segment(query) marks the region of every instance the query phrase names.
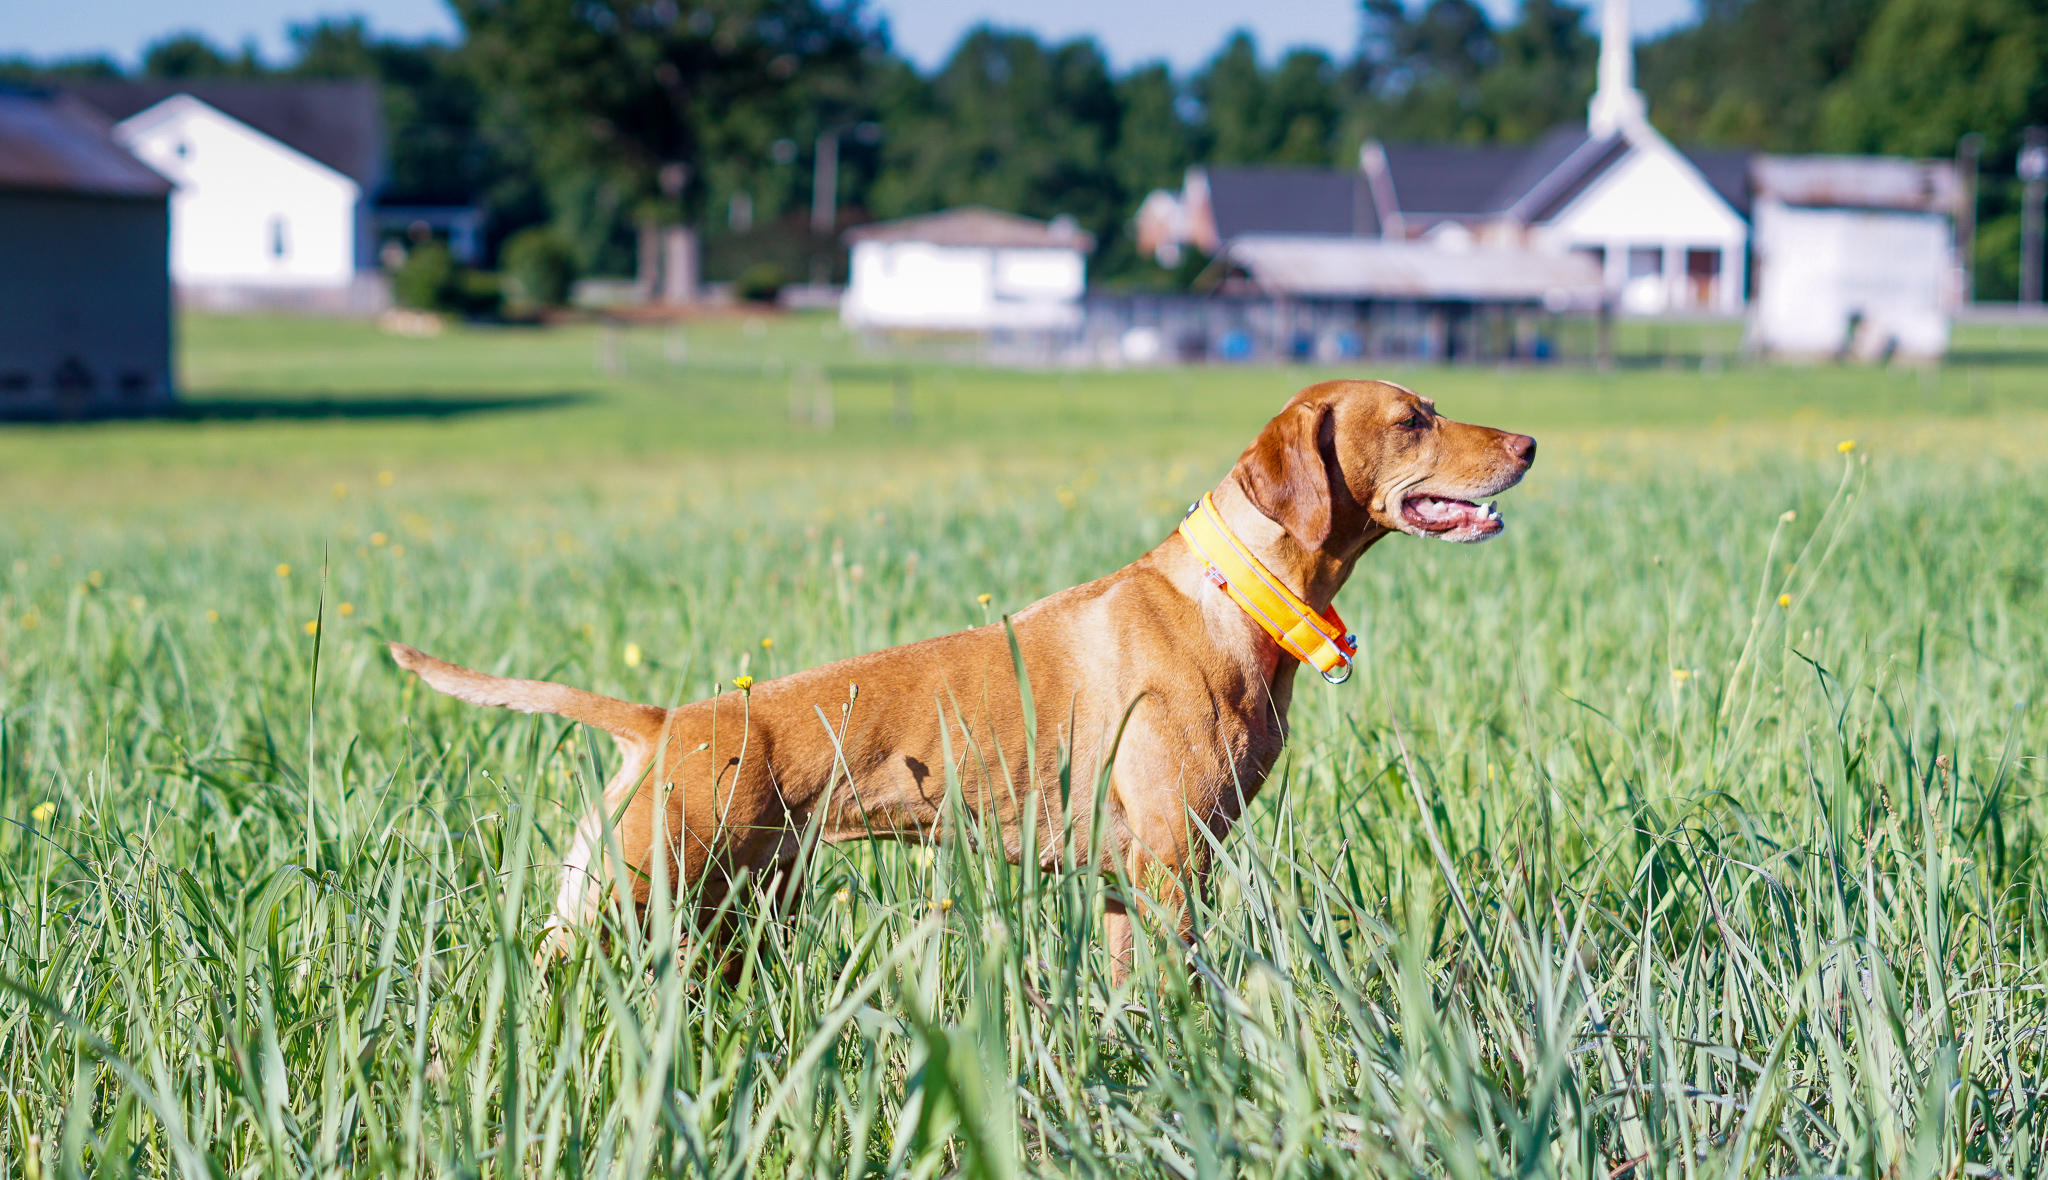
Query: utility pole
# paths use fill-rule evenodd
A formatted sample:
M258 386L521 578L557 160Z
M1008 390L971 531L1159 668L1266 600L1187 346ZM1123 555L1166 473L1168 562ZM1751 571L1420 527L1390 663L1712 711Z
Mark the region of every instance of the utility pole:
M811 227L814 236L823 239L829 255L830 239L836 224L838 158L840 138L850 131L859 142L873 144L881 140L881 126L869 120L857 124L828 127L817 137L814 164L814 185ZM813 258L813 284L822 284L827 278L824 272L825 259L822 255Z
M831 234L836 220L836 184L839 138L844 128L831 128L820 134L817 140L814 165L814 190L811 222L813 233L821 237Z
M2022 204L2022 249L2019 300L2022 304L2040 304L2043 296L2043 243L2044 199L2048 199L2048 128L2035 127L2026 129L2017 161L2017 173L2024 184Z
M1956 172L1958 184L1955 231L1959 279L1958 301L1964 308L1974 302L1974 263L1979 163L1985 138L1980 133L1970 132L1960 138L1956 155Z
M836 188L840 137L850 132L859 143L876 144L881 140L881 126L873 121L832 127L821 132L817 139L814 170L814 188L811 224L814 233L823 236L831 234L836 222Z

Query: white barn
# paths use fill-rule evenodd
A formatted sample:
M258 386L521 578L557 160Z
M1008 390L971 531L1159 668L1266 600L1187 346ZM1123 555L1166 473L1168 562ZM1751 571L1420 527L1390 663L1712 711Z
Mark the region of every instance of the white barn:
M1054 331L1078 327L1092 237L1064 216L1047 222L982 207L961 208L862 226L846 233L852 248L849 285L840 305L843 323L861 329L955 331Z
M1757 279L1753 319L1756 344L1768 352L1794 357L1935 358L1948 350L1951 312L1960 297L1960 272L1952 221L1962 190L1950 161L1838 156L1760 156L1752 163Z

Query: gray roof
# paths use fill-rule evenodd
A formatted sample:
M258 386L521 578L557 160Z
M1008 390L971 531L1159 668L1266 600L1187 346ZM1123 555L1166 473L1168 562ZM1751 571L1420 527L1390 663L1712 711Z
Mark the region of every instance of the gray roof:
M1625 155L1631 146L1620 134L1594 141L1583 125L1567 123L1528 145L1488 146L1378 144L1392 201L1410 232L1427 229L1437 222L1509 215L1524 223L1542 222L1557 214ZM1211 205L1218 237L1226 241L1249 234L1377 236L1380 232L1367 170L1210 168L1209 175ZM1694 149L1685 153L1719 195L1746 216L1748 208L1747 152Z
M1681 148L1682 152L1701 173L1720 196L1746 218L1750 215L1751 193L1749 166L1756 153L1742 149Z
M1953 164L1946 160L1923 160L1862 156L1758 156L1750 161L1750 174L1757 197L1775 199L1792 206L1953 213L1960 202L1960 188Z
M1256 233L1312 234L1344 236L1374 236L1381 232L1366 179L1356 172L1301 168L1248 168L1212 167L1207 170L1210 205L1218 237L1225 240Z
M39 89L0 89L0 190L55 192L161 200L171 192L172 184L113 141L107 119L72 99Z
M1049 222L980 206L965 206L938 212L867 224L847 231L844 236L849 242L872 241L920 242L948 246L1002 248L1054 248L1075 249L1086 253L1094 248L1094 236L1080 229L1070 218L1059 218Z
M262 81L205 79L137 81L84 81L65 83L65 88L118 123L176 95L188 95L355 180L368 196L383 186L386 149L379 86L371 80Z
M1556 310L1597 306L1603 297L1602 278L1591 262L1575 254L1553 255L1502 249L1449 250L1427 242L1359 238L1337 241L1315 236L1254 235L1235 239L1225 250L1230 261L1243 268L1257 286L1269 292L1307 298L1368 299L1468 302L1541 303Z
M1474 215L1496 212L1503 207L1499 196L1505 180L1517 175L1529 153L1526 148L1393 144L1385 146L1388 169L1402 215L1426 218L1433 214Z

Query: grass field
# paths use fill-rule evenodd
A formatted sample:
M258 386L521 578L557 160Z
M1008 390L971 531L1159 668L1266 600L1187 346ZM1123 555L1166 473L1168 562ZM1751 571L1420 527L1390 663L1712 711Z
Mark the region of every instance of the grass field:
M399 637L454 660L658 703L971 624L1116 568L1159 541L1288 394L1324 373L1260 368L1103 373L993 373L865 356L824 320L805 318L625 330L462 330L411 340L359 325L256 319L189 320L180 345L191 420L0 430L0 1176L856 1175L2025 1176L2048 1173L2048 902L2040 891L2048 839L2048 333L1975 331L1944 369L1703 367L1645 335L1619 372L1388 368L1455 417L1536 433L1543 447L1499 541L1473 550L1395 538L1371 552L1339 603L1369 647L1351 684L1298 692L1290 752L1216 859L1194 974L1147 968L1116 989L1096 945L1103 881L992 865L961 847L860 846L820 856L793 922L753 921L746 976L726 986L668 931L541 970L531 964L562 844L610 749L563 722L462 707L399 677L374 641Z

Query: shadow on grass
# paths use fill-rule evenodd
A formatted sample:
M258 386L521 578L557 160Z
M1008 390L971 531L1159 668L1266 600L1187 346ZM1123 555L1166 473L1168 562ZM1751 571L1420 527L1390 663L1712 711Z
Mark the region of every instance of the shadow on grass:
M518 395L457 394L387 397L292 397L224 395L182 398L174 402L133 405L102 403L73 406L41 405L0 408L0 421L57 424L121 420L190 421L194 422L428 419L439 420L483 414L531 412L563 408L593 401L591 395L580 393Z
M1982 350L1958 349L1948 352L1944 363L1954 366L1989 367L2048 366L2048 350L2032 350L2010 349Z

